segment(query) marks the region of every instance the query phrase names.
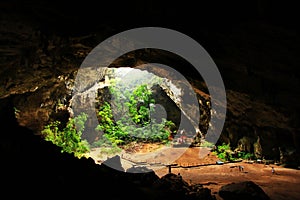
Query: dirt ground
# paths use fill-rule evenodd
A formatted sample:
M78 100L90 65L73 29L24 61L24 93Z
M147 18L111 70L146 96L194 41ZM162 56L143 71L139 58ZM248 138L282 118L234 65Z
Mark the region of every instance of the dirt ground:
M217 199L218 200L223 200L218 194L220 187L228 183L251 180L260 186L272 200L295 200L300 199L300 170L286 168L272 164L255 163L244 161L233 163L225 163L222 165L216 165L217 157L207 148L194 147L192 148L172 148L174 147L161 148L145 145L136 152L132 153L123 152L119 155L122 157L122 164L125 169L132 166L133 161L140 162L162 164L176 164L178 165L171 168L171 172L176 174L180 173L185 181L191 184L199 183L210 189ZM169 168L165 166L159 165L160 167L152 168L159 177L160 177L168 173ZM95 160L99 159L99 155L95 149L91 155ZM244 166L244 171L239 171L238 165ZM272 165L275 170L275 174L272 174Z
M300 170L286 168L272 164L268 165L255 163L249 163L246 161L235 163L228 163L221 165L212 165L188 168L172 168L172 173L180 173L185 180L190 183L200 183L205 185L205 187L210 188L218 200L223 200L218 194L220 187L228 183L251 180L260 186L272 200L295 200L300 199ZM174 162L182 164L180 165L189 165L189 163L194 163L198 162L203 164L208 163L214 163L219 159L214 155L210 154L199 160L199 154L200 148L188 148L184 154L179 159ZM167 169L161 169L155 172L159 177L167 173ZM238 165L242 165L244 168L243 172L239 171ZM275 170L275 174L272 174L272 165Z

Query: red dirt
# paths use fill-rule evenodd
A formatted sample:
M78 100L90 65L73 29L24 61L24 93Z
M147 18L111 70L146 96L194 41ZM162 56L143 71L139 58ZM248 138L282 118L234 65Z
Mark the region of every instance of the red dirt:
M218 200L222 200L222 198L217 194L221 186L234 182L245 181L253 181L261 187L272 200L293 200L300 199L300 170L286 168L272 164L268 165L256 163L249 163L245 161L233 163L226 163L222 165L216 165L217 157L207 148L201 148L197 147L191 148L167 148L162 151L156 151L159 146L151 144L152 145L142 145L142 147L138 148L138 152L133 153L124 153L123 156L131 160L140 161L143 159L147 162L157 161L161 163L170 163L171 158L177 158L173 163L178 164L177 166L171 169L174 174L180 173L185 181L191 184L201 183L211 190ZM154 172L160 177L168 173L168 167L161 167ZM245 168L243 172L239 171L238 165L241 165ZM206 164L210 164L206 166L191 167L191 166L202 165ZM275 169L275 174L272 174L272 165ZM95 159L96 156L96 150L93 154ZM154 152L154 156L150 154Z
M172 173L180 173L185 180L189 183L195 184L196 183L205 184L205 187L210 188L218 200L223 200L218 194L220 187L228 183L251 180L260 186L272 200L291 200L300 199L300 170L286 168L272 164L268 165L255 163L251 164L245 161L235 163L226 163L222 165L213 165L196 167L186 168L188 167L180 168L172 168ZM215 163L219 159L211 153L202 158L199 158L199 154L200 148L188 148L182 156L174 162L182 166L188 166L194 164L202 164ZM156 171L156 174L161 177L167 173L168 169L167 168ZM238 168L239 164L244 167L244 171L240 172ZM275 174L272 174L272 165L275 169Z

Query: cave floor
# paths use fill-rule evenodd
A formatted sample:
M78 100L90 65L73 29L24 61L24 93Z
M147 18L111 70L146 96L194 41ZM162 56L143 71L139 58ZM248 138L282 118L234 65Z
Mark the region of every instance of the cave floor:
M300 193L300 170L288 168L271 164L251 163L253 162L241 161L243 162L232 163L228 163L221 165L213 165L194 167L190 167L173 168L171 173L180 173L187 182L193 184L204 184L207 188L211 189L212 193L216 196L217 200L223 200L219 195L218 197L218 192L221 186L234 182L245 181L252 181L259 185L264 190L271 200L299 199ZM187 166L194 162L198 159L200 163L215 163L218 159L215 155L211 154L199 159L198 155L202 148L189 148L177 161L177 163L181 163L182 166ZM160 177L167 173L167 169L161 169L156 171L156 174ZM244 171L239 171L238 165L244 166ZM272 174L272 165L275 170L275 174Z
M160 147L157 145L146 145L138 151L134 153L122 152L119 154L121 158L121 163L125 170L133 165L134 162L141 163L153 163L152 168L159 177L161 177L168 173L169 168L164 165L170 164L176 164L171 168L171 172L176 174L180 173L185 181L191 184L202 184L211 190L218 200L222 200L222 198L217 194L221 186L234 182L245 181L252 181L259 185L267 194L272 200L298 199L300 195L300 170L287 168L273 164L267 164L243 161L234 163L226 163L222 165L217 165L216 162L219 159L212 153L211 153L209 148L199 147L193 147L189 148L185 147L174 148L170 147ZM97 149L93 149L91 156L97 164L97 156L99 153ZM239 165L244 167L244 171L239 171ZM272 174L272 165L275 169L275 174Z

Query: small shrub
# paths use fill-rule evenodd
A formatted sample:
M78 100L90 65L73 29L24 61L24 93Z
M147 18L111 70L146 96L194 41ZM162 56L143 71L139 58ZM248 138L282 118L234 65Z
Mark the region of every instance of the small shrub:
M90 151L90 147L87 141L81 139L82 132L84 129L84 125L87 119L87 114L83 113L74 118L70 118L65 127L61 130L60 131L59 126L61 122L57 121L51 123L45 126L45 127L41 132L42 135L46 141L50 141L54 144L62 148L60 152L74 153L74 156L80 158L84 156L87 157L87 153Z
M247 160L254 159L255 157L253 153L239 152L237 154L237 158L242 158L240 159Z
M207 141L205 141L201 142L201 146L200 144L201 147L214 148L215 146L215 144Z
M234 159L232 155L233 155L233 153L231 149L230 144L226 144L224 143L221 145L217 146L216 150L215 151L218 157L219 158L223 161L234 161Z

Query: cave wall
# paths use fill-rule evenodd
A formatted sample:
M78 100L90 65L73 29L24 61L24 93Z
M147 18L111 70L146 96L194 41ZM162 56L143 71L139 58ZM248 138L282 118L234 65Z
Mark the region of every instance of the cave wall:
M69 115L68 107L72 88L76 71L88 53L98 44L109 36L132 27L153 25L173 28L189 35L198 41L210 54L216 63L222 75L227 92L228 110L224 129L220 138L220 142L230 142L234 147L238 147L244 137L250 138L247 143L253 149L259 137L263 153L268 158L280 159L284 161L291 157L299 162L299 73L297 69L299 61L298 52L299 41L295 8L290 4L283 5L279 2L258 1L244 4L236 2L219 4L209 3L204 3L202 8L187 4L182 6L174 2L157 4L154 0L144 3L134 1L130 3L122 2L120 7L114 7L115 18L108 8L112 6L108 1L99 8L87 1L84 5L73 2L71 7L69 2L56 3L44 0L39 2L32 0L27 2L13 1L1 1L1 22L0 26L1 34L1 52L0 87L1 112L11 107L16 109L17 124L28 128L36 135L48 121L55 119L66 120ZM188 77L199 96L203 97L202 101L207 101L207 93L204 87L200 86L201 79L190 67L180 60L180 65L174 65L176 69ZM148 55L135 60L120 60L114 65L134 65L139 60L144 63L150 60ZM205 131L208 125L206 117L200 128ZM125 4L129 5L126 9L122 8ZM192 20L194 24L185 23Z

